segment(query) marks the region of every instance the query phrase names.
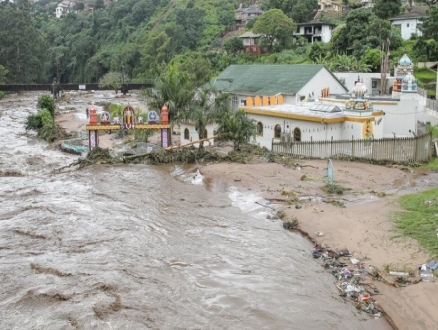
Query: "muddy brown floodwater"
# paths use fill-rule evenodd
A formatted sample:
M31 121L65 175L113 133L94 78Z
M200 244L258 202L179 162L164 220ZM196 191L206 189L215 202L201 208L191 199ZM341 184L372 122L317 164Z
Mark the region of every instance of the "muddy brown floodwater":
M3 174L0 180L0 329L372 329L387 329L384 319L370 320L368 316L359 314L351 304L344 303L333 285L334 279L311 259L311 244L305 239L282 229L281 223L267 220L267 210L254 202L262 201L259 196L240 192L232 186L194 179L195 168L174 166L162 167L131 165L113 167L95 166L79 171L57 174L52 170L74 162L78 158L52 149L31 134L25 134L24 123L26 116L34 112L38 93L19 95L0 100L0 170Z

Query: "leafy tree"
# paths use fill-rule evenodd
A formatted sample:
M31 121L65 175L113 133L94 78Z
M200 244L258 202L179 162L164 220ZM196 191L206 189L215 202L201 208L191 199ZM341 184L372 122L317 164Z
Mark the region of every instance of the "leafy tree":
M256 137L256 132L257 126L255 122L248 118L243 110L233 111L229 110L227 111L223 111L217 118L218 123L219 127L218 128L217 133L221 135L223 139L232 141L234 145L234 150L240 150L241 146L246 143L250 142L250 139Z
M367 29L370 23L377 18L371 12L369 8L360 8L349 12L346 17L346 25L338 30L332 37L332 42L334 50L341 52L347 52L352 53L355 47L356 49L355 55L358 56L362 55L366 48L366 40L369 35Z
M6 70L1 64L0 67L0 84L1 84L5 82L5 77L8 72L8 70Z
M246 27L247 30L252 30L254 26L257 21L258 17L254 18L248 21L245 27Z
M422 36L423 38L428 39L430 38L436 40L434 41L438 41L438 6L434 6L429 9L427 13L427 17L423 19L423 23L420 29L421 29L423 35Z
M242 39L236 36L233 36L225 41L224 44L224 48L228 53L237 55L239 53L244 50L244 47Z
M102 9L105 8L104 0L94 0L94 10Z
M126 83L125 84L129 82L129 77L125 74L121 72L113 71L106 73L103 77L101 77L98 84L99 88L109 88L113 89L116 93L116 95L121 88L122 84Z
M373 48L367 48L363 57L363 62L371 67L372 72L378 72L380 71L381 59L381 53L379 49Z
M163 63L168 63L173 53L171 49L171 39L167 33L163 31L162 32L152 31L150 35L146 42L143 46L141 50L142 57L141 62L145 70L150 70L157 67Z
M309 48L308 52L308 56L311 61L316 62L318 59L328 57L330 54L330 44L326 43L318 42L314 42Z
M197 8L193 8L189 3L186 9L178 11L176 15L176 24L180 25L181 31L184 35L184 46L191 50L195 50L199 44L202 37L203 31L206 25L204 18L205 14L204 11Z
M310 20L311 14L314 11L318 9L318 0L269 0L268 9L278 9L282 10L284 14L291 18L296 22L306 22Z
M35 27L30 4L27 0L23 0L16 3L4 2L0 2L0 20L2 24L0 31L0 63L8 72L6 77L8 82L15 83L19 82L23 83L40 82L45 80L44 69L46 47L43 37Z
M199 52L188 52L188 53L175 57L171 62L171 64L175 65L179 72L187 74L189 80L194 88L201 86L209 81L212 75L213 70L211 64L205 56L205 55Z
M40 110L44 109L48 110L52 117L53 118L54 117L55 109L55 103L53 99L50 95L46 94L44 94L38 98L37 104L37 108Z
M438 56L438 42L432 39L419 38L414 44L412 57L416 59L418 61L431 61L437 58Z
M73 7L74 10L77 11L83 11L85 8L85 6L83 2L77 2L79 3L75 3Z
M387 19L400 13L402 8L401 0L374 0L374 2L373 11L376 16L382 19Z
M285 46L292 40L293 32L295 31L296 25L293 20L287 17L281 10L277 9L272 9L259 16L253 28L253 32L262 34L262 42L268 45L270 50L273 50L274 43L278 42L280 45Z

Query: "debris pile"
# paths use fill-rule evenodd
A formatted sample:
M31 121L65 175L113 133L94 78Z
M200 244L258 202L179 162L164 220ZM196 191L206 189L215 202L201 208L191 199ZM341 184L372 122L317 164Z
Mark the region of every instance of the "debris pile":
M325 269L329 270L336 279L336 286L339 291L341 296L345 299L354 302L357 309L373 316L378 319L383 315L383 311L379 307L373 296L378 295L379 291L372 283L373 278L375 278L376 270L371 266L367 267L357 258L356 258L346 249L337 252L323 248L319 245L315 245L312 255L316 259L322 260Z
M109 150L110 149L105 149L97 147L90 151L85 159L80 159L78 163L80 168L91 165L96 164L117 164L122 162L119 158L115 157L112 156Z

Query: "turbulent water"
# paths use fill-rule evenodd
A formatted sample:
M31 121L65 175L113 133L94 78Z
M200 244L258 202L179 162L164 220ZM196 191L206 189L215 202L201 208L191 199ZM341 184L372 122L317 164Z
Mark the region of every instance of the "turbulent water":
M254 195L242 194L231 186L225 186L214 181L205 182L193 167L158 167L135 165L109 167L97 166L78 171L58 174L52 170L72 163L78 158L51 149L32 134L25 135L24 120L28 114L35 112L36 94L24 94L13 101L0 100L0 171L7 176L0 177L0 329L352 329L375 328L384 320L364 322L368 315L358 315L353 306L342 302L333 283L333 278L311 259L311 245L302 237L283 230L281 224L267 219L268 209L256 204L260 199Z

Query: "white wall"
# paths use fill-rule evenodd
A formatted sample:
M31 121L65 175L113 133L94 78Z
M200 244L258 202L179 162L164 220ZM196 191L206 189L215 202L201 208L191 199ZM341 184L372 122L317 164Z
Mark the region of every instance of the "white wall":
M359 77L364 84L367 88L369 94L379 94L380 88L381 73L365 73L343 72L335 72L334 75L339 79L345 81L345 87L350 91L351 91ZM387 82L386 93L390 94L389 93L389 88L393 85L394 77L387 76ZM372 81L377 80L377 84L375 88L372 88Z
M338 82L335 78L326 68L322 68L298 93L300 95L307 96L313 92L316 99L321 97L321 90L325 88L330 88L330 94L343 94L347 93L347 92L340 82Z
M330 42L332 35L332 27L328 25L323 25L322 28L322 33L321 38L322 36L322 42L326 43Z
M343 123L326 124L318 122L313 122L298 120L254 114L246 114L249 118L254 119L257 123L260 122L263 124L263 136L256 135L256 143L260 144L260 146L265 147L271 150L272 144L272 140L274 137L274 129L276 125L280 125L283 131L281 132L293 134L294 129L298 127L301 131L301 141L324 141L329 140L333 137L334 140L339 140L343 138L344 131L343 128ZM275 138L275 141L280 142L280 139Z
M182 123L181 122L179 132L180 130L180 143L181 145L194 141L199 140L199 136L194 124L186 123ZM213 125L207 125L206 130L207 128L207 137L212 137L215 126ZM210 139L212 140L202 142L204 146L214 145L214 139ZM189 139L185 139L184 133L187 128L189 132ZM199 143L196 143L192 145L195 147L199 147Z
M418 35L418 37L422 35L421 31L417 28L420 23L421 25L421 23L418 18L406 18L408 19L403 19L391 21L392 25L399 25L401 29L401 35L404 40L406 40L410 39L410 38L413 33Z

